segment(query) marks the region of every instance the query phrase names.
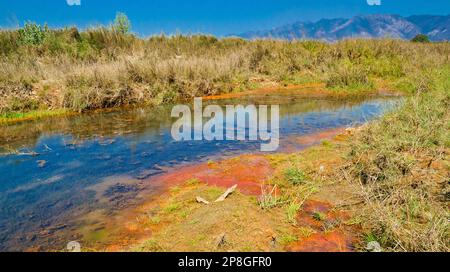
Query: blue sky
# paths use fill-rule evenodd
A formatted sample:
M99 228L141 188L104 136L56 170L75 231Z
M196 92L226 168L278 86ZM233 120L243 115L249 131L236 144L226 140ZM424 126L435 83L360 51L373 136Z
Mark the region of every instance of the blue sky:
M81 28L103 24L109 24L113 19L117 11L125 12L132 22L134 32L144 36L162 32L169 34L178 32L189 33L208 33L221 36L232 33L238 33L250 30L266 29L296 21L311 20L317 20L323 18L350 17L357 14L384 13L405 15L420 14L450 14L450 0L202 0L67 0L0 0L0 26L4 28L13 28L23 24L28 19L42 24L46 22L52 27L70 26L75 25ZM368 5L367 1L381 1L381 5ZM80 5L69 5L68 2L80 2Z

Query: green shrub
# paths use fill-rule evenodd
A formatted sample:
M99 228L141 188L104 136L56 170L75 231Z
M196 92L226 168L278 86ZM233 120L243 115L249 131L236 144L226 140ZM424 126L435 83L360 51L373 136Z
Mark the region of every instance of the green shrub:
M428 36L424 34L419 34L415 36L411 41L413 42L426 43L430 42L430 40Z
M19 40L21 44L30 45L38 45L43 43L49 31L47 25L43 27L35 23L31 22L26 22L23 28L18 30L19 36Z

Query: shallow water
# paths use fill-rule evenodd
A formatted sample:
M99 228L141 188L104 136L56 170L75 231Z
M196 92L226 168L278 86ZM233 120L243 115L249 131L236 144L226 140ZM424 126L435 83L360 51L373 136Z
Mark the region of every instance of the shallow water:
M158 108L142 108L42 120L1 127L0 138L0 200L0 250L62 250L68 241L81 238L78 230L81 225L73 223L73 219L99 209L108 212L119 210L138 201L133 198L134 187L113 187L122 180L128 180L128 183L139 182L184 164L206 161L239 154L259 152L260 141L201 141L175 142L171 137L170 131L172 122L176 119L170 118L171 106ZM334 100L297 98L293 95L266 95L243 97L238 99L207 102L222 104L280 104L280 151L289 151L303 148L309 144L291 140L296 136L310 135L325 130L342 127L358 125L378 117L398 103L398 98L369 98L362 100ZM127 197L119 197L113 207L101 201L98 196L99 192L106 194L126 193Z

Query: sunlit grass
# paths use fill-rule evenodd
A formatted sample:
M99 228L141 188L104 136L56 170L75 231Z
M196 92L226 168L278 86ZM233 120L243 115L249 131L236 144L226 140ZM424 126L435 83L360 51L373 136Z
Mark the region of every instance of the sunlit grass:
M8 113L0 114L0 124L5 124L19 121L24 120L33 120L48 117L60 116L62 115L69 114L69 111L65 109L57 109L55 110L35 110L27 112L12 112Z

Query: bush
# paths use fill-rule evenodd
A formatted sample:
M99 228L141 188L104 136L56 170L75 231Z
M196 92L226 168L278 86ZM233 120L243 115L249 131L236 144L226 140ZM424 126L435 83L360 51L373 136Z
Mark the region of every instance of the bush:
M421 34L419 34L415 36L411 41L413 42L426 43L430 42L429 37L427 35Z
M26 22L23 28L18 30L19 34L19 40L21 44L30 45L38 45L43 43L49 31L47 25L43 27L32 22Z

